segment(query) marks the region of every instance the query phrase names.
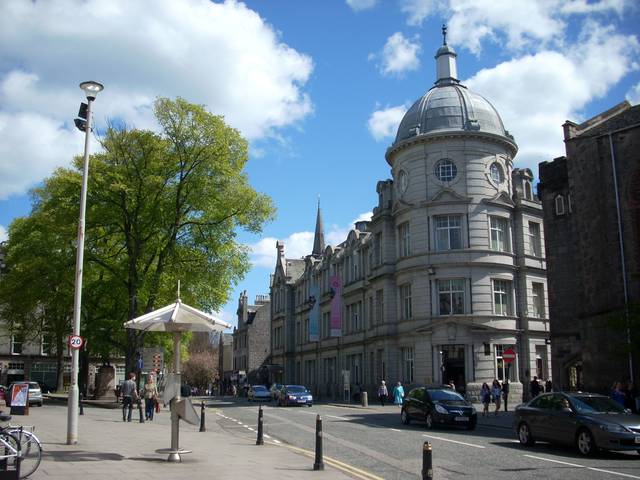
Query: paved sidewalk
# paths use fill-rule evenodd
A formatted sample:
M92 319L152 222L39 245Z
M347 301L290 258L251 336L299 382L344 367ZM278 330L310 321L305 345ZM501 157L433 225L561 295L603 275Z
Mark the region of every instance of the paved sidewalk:
M267 443L263 446L255 446L255 435L235 436L221 429L217 423L213 409L207 409L207 432L198 432L198 427L181 422L180 447L194 452L183 456L183 463L166 463L166 454L154 453L158 449L167 448L170 444L169 410L163 409L152 422L139 423L136 411L132 423L122 422L120 411L95 408L84 408L85 415L79 417L79 444L66 446L67 407L56 405L46 405L42 408L31 408L29 417L13 416L13 424L34 425L36 434L43 443L44 451L42 463L32 479L71 480L89 478L93 480L172 479L187 478L191 480L216 478L269 479L352 479L325 463L325 471L313 472L313 459L294 452L286 447Z

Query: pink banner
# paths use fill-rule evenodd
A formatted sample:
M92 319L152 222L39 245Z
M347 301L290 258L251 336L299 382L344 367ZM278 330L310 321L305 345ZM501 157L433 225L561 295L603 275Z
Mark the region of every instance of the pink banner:
M338 276L332 276L330 279L331 302L330 325L330 337L337 337L341 336L342 320L342 287L341 278Z

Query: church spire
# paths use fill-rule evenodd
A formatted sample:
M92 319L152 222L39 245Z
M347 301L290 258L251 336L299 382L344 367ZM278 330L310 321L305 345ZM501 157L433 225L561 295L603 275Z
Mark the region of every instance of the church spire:
M443 44L438 50L435 57L437 64L437 81L435 82L437 86L442 86L454 83L459 83L457 76L456 54L453 48L448 45L446 40L447 32L446 24L442 26Z
M325 247L324 238L323 224L322 219L320 208L320 197L318 196L317 218L316 219L315 233L312 254L315 257L320 257L323 255Z

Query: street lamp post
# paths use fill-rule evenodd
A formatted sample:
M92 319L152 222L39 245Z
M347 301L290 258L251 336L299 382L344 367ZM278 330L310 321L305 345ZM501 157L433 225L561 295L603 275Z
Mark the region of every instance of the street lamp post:
M89 159L89 148L92 118L91 113L92 103L95 99L97 94L104 88L102 84L92 81L80 83L80 88L85 92L87 99L86 123L84 124L85 136L83 171L80 205L77 244L73 327L73 334L79 336L80 332L81 302L85 227L85 217ZM71 352L71 381L68 398L67 441L68 445L78 444L78 407L79 393L78 382L79 360L79 350L74 348Z

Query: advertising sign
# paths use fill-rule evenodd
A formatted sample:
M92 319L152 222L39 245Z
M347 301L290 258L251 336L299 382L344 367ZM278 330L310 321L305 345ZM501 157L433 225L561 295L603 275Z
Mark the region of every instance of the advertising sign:
M309 341L319 341L319 326L320 308L319 303L320 293L318 285L310 285L310 295L308 300L310 309L309 318Z
M10 403L11 407L23 407L27 406L28 400L28 383L17 383L12 385L12 389L10 393L11 397Z
M330 278L331 313L330 314L330 337L341 337L342 319L342 284L340 276L335 275Z

